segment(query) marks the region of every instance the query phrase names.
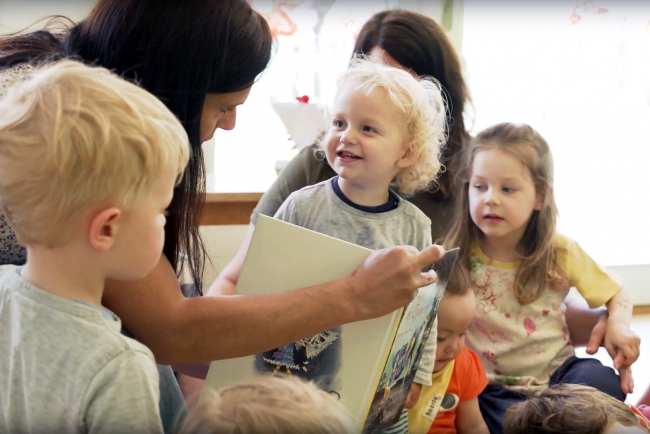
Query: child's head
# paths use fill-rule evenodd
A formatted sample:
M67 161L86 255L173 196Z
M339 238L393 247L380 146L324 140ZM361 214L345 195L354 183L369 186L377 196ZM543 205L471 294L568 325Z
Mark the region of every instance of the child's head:
M461 248L459 263L466 268L468 255L473 243L498 245L502 248L511 248L521 262L515 285L515 292L522 305L536 299L546 287L555 269L555 254L554 243L557 215L557 210L552 192L553 180L553 162L549 146L540 134L531 127L523 124L502 123L484 130L472 140L462 154L457 179L457 208L454 222L447 240L450 246L457 246Z
M101 68L93 68L67 60L40 69L29 80L11 89L0 104L0 205L22 244L31 248L54 249L77 243L88 247L89 252L116 252L111 254L120 258L111 272L115 278L134 278L147 273L160 258L164 238L165 210L169 204L177 178L183 172L189 157L188 139L184 128L163 103L146 91Z
M432 80L416 78L404 70L369 61L362 57L356 57L348 70L341 75L337 83L338 88L332 109L331 121L325 139L319 144L327 157L329 163L342 179L363 187L389 186L393 181L402 193L410 194L428 187L435 179L441 168L439 156L446 139L446 113L445 104L438 84Z
M261 376L217 391L214 396L204 401L192 411L180 429L179 434L255 434L259 433L278 434L293 433L316 434L333 434L357 432L357 428L350 414L336 398L320 389L315 385L294 377Z
M475 315L475 297L470 285L463 273L455 266L446 287L445 292L438 309L438 321L437 338L436 359L433 372L438 372L459 355L465 346L465 335Z
M639 419L629 407L615 398L589 386L569 384L560 384L542 392L540 396L532 397L509 408L503 423L503 434L552 434L573 433L596 434L631 432L646 432L640 428Z

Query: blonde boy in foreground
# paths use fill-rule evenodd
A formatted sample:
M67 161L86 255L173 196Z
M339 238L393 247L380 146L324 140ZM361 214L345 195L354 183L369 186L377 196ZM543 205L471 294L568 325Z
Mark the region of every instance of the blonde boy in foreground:
M321 390L318 386L294 376L258 376L247 381L221 389L191 412L177 434L255 434L259 433L272 434L350 434L358 432L355 422L344 406L332 395Z
M138 279L146 275L160 259L164 240L165 210L172 199L173 189L189 158L188 138L181 124L156 97L101 68L91 68L72 61L61 61L34 74L30 80L15 87L0 102L0 205L20 240L28 249L27 265L0 270L0 416L0 432L23 433L59 432L64 433L162 433L158 404L158 375L152 354L145 346L120 334L120 319L100 305L105 279Z

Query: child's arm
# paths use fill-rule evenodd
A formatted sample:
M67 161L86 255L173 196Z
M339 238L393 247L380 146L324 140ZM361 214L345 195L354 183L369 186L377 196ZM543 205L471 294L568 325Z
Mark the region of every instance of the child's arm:
M432 385L432 373L433 373L436 356L437 342L437 333L438 321L436 316L433 323L428 337L426 341L423 345L422 353L414 380L414 383L417 383L421 385Z
M473 399L460 403L457 408L456 413L456 418L455 423L458 434L489 434L488 428L483 418L479 407L478 398L473 398Z
M614 366L618 369L631 366L639 357L640 338L630 329L630 325L632 317L632 308L631 295L625 287L622 287L620 291L607 302L607 309L609 313L609 317L605 339L605 346L614 359Z
M423 351L414 380L407 396L405 408L409 409L414 407L417 403L422 389L422 384L431 386L436 355L437 343L437 331L438 321L436 316L427 340L424 345Z

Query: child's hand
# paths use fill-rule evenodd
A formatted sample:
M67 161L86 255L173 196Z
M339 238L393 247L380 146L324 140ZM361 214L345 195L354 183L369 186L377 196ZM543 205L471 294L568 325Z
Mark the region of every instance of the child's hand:
M405 408L410 409L414 407L417 403L422 389L422 385L417 383L413 382L406 399Z

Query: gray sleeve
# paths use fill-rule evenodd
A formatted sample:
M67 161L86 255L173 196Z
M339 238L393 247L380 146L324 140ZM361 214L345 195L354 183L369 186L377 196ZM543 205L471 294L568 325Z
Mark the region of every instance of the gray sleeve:
M271 186L264 194L258 203L251 216L251 223L256 224L257 218L260 213L269 216L275 215L278 210L288 197L292 193L310 184L310 175L312 160L316 160L313 156L313 151L311 147L307 147L294 157L280 173L278 177Z
M105 434L124 433L163 434L163 429L159 411L159 381L157 368L150 356L137 350L129 349L120 354L105 365L94 377L81 403L85 410L80 413L84 419L80 421L81 431L91 434Z
M298 210L298 205L296 202L296 198L297 194L292 193L281 205L273 217L280 220L300 226L300 222Z
M437 344L437 331L438 321L436 316L427 340L424 345L423 351L414 380L415 383L432 386L432 373L433 373L436 356Z
M438 321L436 316L427 340L424 345L423 351L414 380L415 383L426 385L432 385L432 375L434 368L437 346L437 329ZM421 234L419 242L415 244L420 251L432 244L431 224L429 220L428 224L423 223L420 230Z

